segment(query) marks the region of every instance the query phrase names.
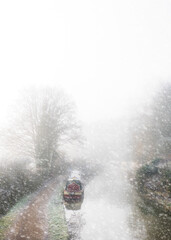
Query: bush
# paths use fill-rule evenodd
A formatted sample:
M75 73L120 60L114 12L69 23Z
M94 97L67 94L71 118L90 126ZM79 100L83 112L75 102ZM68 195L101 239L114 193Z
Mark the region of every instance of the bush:
M136 176L137 181L138 189L140 192L144 192L145 191L144 187L145 181L146 183L147 178L149 178L154 175L158 173L158 168L154 165L154 161L149 164L147 164L138 169Z
M28 169L27 164L27 163L20 162L16 162L9 165L11 166L5 167L1 167L0 172L0 214L4 214L15 204L24 196L36 190L43 184L44 180L44 178L40 175Z

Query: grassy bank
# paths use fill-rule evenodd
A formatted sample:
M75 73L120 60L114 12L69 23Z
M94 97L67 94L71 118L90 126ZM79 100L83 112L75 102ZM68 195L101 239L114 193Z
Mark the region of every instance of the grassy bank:
M56 191L52 197L48 205L48 216L49 230L48 239L53 240L68 240L69 238L69 236L66 222L64 208L62 201L62 189L60 188L56 190Z

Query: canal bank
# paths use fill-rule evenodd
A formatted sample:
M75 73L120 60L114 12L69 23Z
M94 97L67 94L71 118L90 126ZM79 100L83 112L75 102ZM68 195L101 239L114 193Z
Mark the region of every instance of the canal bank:
M146 236L147 236L145 240L166 240L171 239L171 180L171 173L170 169L166 166L163 168L159 167L160 160L155 160L150 163L143 166L137 170L136 176L133 182L134 182L135 196L134 201L135 199L135 204L138 208L137 213L142 220L143 220L146 231Z
M132 228L135 233L140 231L136 228L134 227L141 226L141 230L140 233L144 234L142 235L144 236L139 239L148 240L170 240L171 238L171 217L164 213L157 213L153 206L148 204L135 192L133 197L132 206L132 210L133 214L131 219L130 217L130 228Z
M166 167L162 168L159 167L160 160L158 159L154 161L153 161L149 164L147 164L138 169L136 174L135 181L135 186L139 196L140 196L143 201L142 207L144 204L145 206L153 208L156 214L165 214L171 217L171 172L170 168Z

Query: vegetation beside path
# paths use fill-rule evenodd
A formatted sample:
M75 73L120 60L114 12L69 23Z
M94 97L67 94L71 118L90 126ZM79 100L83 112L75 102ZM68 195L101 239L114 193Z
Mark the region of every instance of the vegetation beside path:
M143 211L149 213L147 212L158 214L165 214L169 216L171 216L171 170L166 166L162 168L158 166L161 161L163 161L158 159L154 161L153 161L149 164L147 164L138 169L136 176L136 185L139 195L143 201L143 204L140 204L140 207Z

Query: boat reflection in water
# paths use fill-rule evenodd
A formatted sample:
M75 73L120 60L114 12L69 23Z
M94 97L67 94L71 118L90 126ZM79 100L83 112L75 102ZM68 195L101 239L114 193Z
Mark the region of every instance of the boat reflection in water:
M75 203L71 202L69 203L64 201L64 205L67 210L80 210L81 208L82 202L77 202Z

